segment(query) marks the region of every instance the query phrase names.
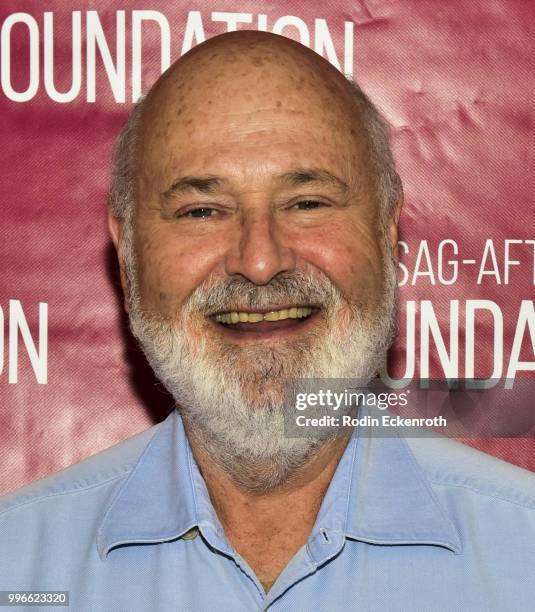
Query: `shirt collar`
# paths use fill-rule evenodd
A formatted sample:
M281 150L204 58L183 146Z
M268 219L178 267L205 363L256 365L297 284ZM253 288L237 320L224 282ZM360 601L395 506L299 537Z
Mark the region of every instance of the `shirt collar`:
M401 437L377 437L360 427L348 444L327 492L316 522L316 527L343 531L346 537L365 542L384 545L411 544L443 546L455 552L461 552L461 542L455 527L438 501L407 444ZM212 524L217 533L221 529L205 487L200 485L202 478L194 461L179 413L175 409L156 432L131 473L107 508L97 533L97 548L103 560L112 548L125 544L157 543L176 539L200 524Z
M437 498L405 439L396 427L388 436L374 434L373 429L359 428L356 440L347 510L346 537L374 544L392 545L415 544L441 546L457 553L461 552L462 546L459 534L448 514Z
M173 410L157 431L145 449L134 468L108 507L97 533L97 546L100 556L104 559L112 548L123 544L148 543L158 543L178 538L198 524L189 458L189 445L177 410Z

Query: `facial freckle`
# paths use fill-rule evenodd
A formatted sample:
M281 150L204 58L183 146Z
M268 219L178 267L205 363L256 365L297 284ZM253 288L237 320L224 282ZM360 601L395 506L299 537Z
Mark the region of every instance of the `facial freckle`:
M276 105L278 108L282 107L282 103L279 99L276 103Z

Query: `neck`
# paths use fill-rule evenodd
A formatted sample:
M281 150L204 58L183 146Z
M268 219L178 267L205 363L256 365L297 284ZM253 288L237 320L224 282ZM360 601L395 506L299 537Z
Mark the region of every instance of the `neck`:
M246 486L223 469L202 447L193 432L186 430L193 453L206 484L212 504L225 531L227 538L234 548L250 565L267 591L293 556L306 542L313 527L324 496L348 441L348 436L340 437L322 443L311 458L292 473L287 481L273 488L259 492ZM260 475L269 469L268 465L257 466Z
M285 471L286 479L271 486L266 477L278 462L277 458L264 460L236 457L227 458L226 465L221 465L219 458L212 457L185 421L184 423L187 435L194 456L211 496L217 496L218 489L224 492L224 498L230 489L240 498L264 500L290 496L309 489L326 488L332 477L349 439L349 435L341 435L335 438L318 443L305 461L294 465L294 469ZM247 472L245 477L243 471Z

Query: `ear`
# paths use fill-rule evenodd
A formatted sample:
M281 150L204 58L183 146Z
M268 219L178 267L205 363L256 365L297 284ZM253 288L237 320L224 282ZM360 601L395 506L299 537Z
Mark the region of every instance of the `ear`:
M393 209L390 213L388 223L388 234L393 260L396 265L399 259L399 250L398 246L399 230L399 221L404 200L403 190L400 184L400 190L398 199Z
M128 298L129 286L125 269L124 260L124 243L123 239L124 231L124 221L120 218L116 216L110 211L108 211L107 222L108 220L108 227L111 239L115 247L117 254L120 272L120 278L124 296L123 303L125 311L128 312Z

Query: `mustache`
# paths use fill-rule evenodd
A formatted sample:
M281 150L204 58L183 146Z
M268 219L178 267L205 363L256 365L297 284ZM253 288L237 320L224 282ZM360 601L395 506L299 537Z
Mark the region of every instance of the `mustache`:
M273 306L293 304L310 306L329 310L339 303L343 295L326 275L320 271L313 273L300 270L291 273L282 272L277 275L266 285L257 285L243 277L236 277L225 279L210 277L193 291L184 306L184 313L196 311L208 316L221 312L247 310L265 310Z

